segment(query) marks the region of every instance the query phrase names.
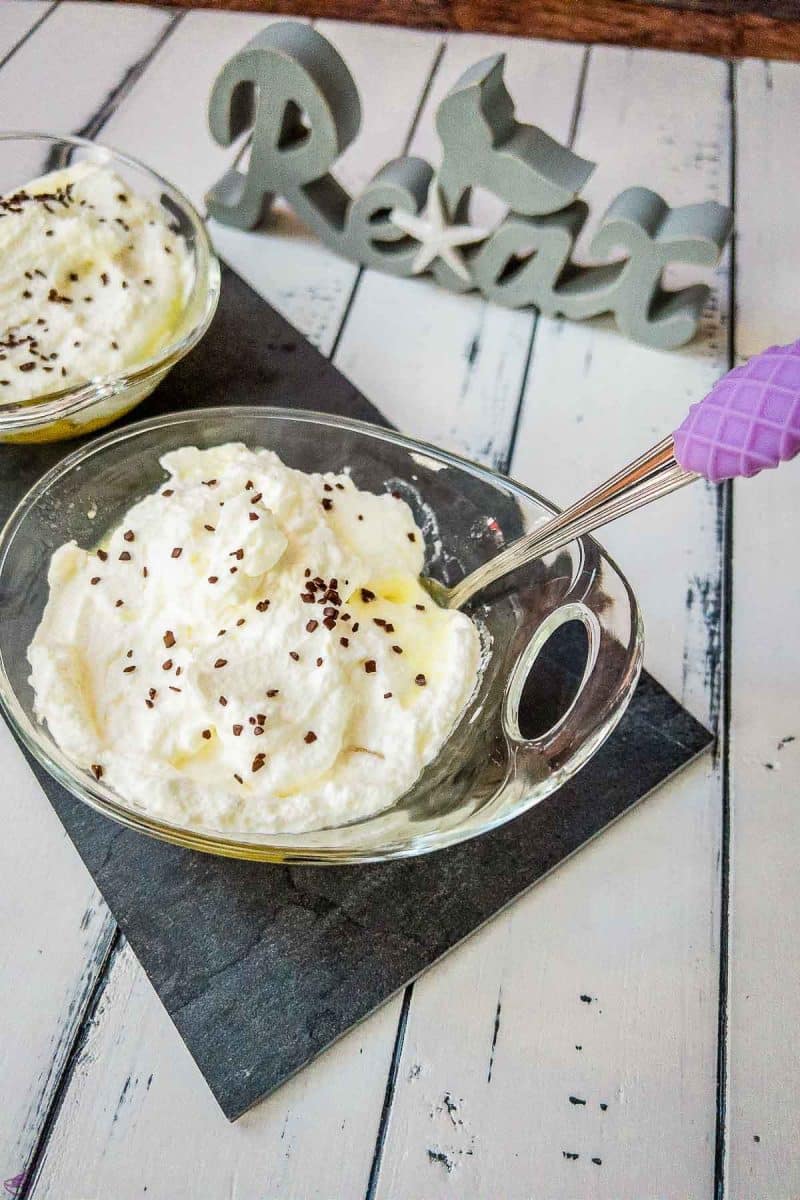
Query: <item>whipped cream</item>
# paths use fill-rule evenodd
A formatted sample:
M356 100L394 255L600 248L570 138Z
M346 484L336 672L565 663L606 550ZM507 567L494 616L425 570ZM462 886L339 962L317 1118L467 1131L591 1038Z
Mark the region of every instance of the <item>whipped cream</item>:
M183 320L193 280L193 263L183 239L169 228L162 209L134 192L112 169L84 161L76 166L43 176L13 194L0 198L0 402L26 401L143 363L172 341Z
M480 670L481 644L477 628L464 613L439 609L418 582L424 559L423 538L406 503L396 495L360 492L347 475L311 475L286 467L273 452L230 444L207 450L185 447L161 459L169 481L130 509L120 526L93 552L69 543L56 550L49 569L49 600L28 653L37 715L69 758L153 815L182 824L241 831L301 831L342 824L385 808L407 791L444 743L473 691Z

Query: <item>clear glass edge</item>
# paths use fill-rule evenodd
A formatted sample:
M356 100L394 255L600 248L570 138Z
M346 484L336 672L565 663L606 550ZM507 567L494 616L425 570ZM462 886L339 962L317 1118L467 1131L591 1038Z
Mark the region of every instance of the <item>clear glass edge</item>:
M454 845L495 829L523 814L574 776L612 733L625 712L641 672L643 653L643 623L633 591L613 559L598 546L602 558L623 583L629 606L632 634L625 675L610 700L607 719L564 765L514 807L482 823L413 837L398 844L388 844L377 851L303 847L303 840L314 834L248 835L177 825L137 812L124 805L103 785L92 786L66 757L46 744L38 728L27 718L12 689L0 656L0 702L21 741L40 763L68 791L97 811L132 829L190 849L252 861L285 862L313 865L340 865L375 862L419 855ZM11 541L29 506L37 501L55 480L78 466L109 445L160 427L193 422L202 417L236 414L345 428L424 454L490 483L499 485L556 513L559 509L529 488L494 471L432 445L362 421L317 412L288 410L269 406L219 406L163 415L114 430L73 451L47 472L21 499L0 531L0 574Z
M0 406L0 437L34 431L57 421L66 419L168 370L189 353L205 334L215 314L220 296L221 268L202 217L185 194L142 161L99 142L67 134L56 134L37 131L2 131L0 142L24 139L66 143L77 147L102 149L121 162L145 173L158 183L181 208L189 219L200 250L200 263L193 293L204 297L202 311L190 329L149 359L125 372L89 379L73 388L44 394L31 400Z

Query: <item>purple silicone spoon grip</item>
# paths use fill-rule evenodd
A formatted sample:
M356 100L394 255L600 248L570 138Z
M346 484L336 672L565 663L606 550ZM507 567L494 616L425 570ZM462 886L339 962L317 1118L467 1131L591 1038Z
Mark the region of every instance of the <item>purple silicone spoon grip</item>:
M748 477L792 458L800 452L800 344L799 340L789 346L772 346L731 371L720 380L703 400L692 406L682 424L674 433L675 458L683 469L699 474L716 483L729 478Z

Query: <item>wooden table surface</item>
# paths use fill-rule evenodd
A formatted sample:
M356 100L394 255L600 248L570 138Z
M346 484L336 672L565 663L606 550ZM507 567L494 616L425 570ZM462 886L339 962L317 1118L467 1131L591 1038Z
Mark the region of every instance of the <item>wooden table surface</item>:
M796 1010L800 938L800 714L797 641L783 632L799 611L797 465L731 487L694 486L609 529L603 540L633 581L645 613L648 667L696 716L720 730L719 752L699 760L238 1123L226 1122L16 747L1 722L0 963L0 1194L64 1200L190 1200L202 1196L235 1200L484 1200L712 1200L789 1200L800 1195ZM319 346L403 430L499 467L562 503L658 438L730 365L771 343L800 335L800 65L749 60L737 63L661 52L321 23L351 66L364 100L363 132L340 164L344 181L361 186L381 162L406 148L435 158L434 106L462 68L498 49L508 50L508 82L521 114L600 163L587 193L596 213L627 184L647 183L674 204L713 198L735 206L736 243L717 272L700 339L680 352L661 353L626 342L604 321L570 325L356 268L317 246L286 216L277 236L212 230L221 254ZM0 3L0 123L4 128L80 131L143 158L198 202L231 159L205 131L205 103L216 71L270 17L38 0Z

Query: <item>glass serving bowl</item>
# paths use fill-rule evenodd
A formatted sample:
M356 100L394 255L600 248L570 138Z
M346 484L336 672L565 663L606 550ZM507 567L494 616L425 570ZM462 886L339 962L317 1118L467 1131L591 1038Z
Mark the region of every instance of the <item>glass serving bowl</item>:
M220 267L199 214L183 194L146 166L129 157L81 138L34 133L0 133L0 195L12 193L37 176L87 160L107 165L129 184L129 188L162 208L172 229L184 239L194 268L193 282L179 326L170 342L150 358L111 375L43 394L32 400L0 403L0 442L39 442L71 438L106 426L143 401L170 370L204 335L215 313L220 291Z
M264 834L179 826L154 818L70 762L34 715L26 653L47 602L47 569L52 552L70 538L92 549L137 500L164 483L159 457L186 444L206 448L232 441L275 450L287 465L308 472L349 470L359 489L400 491L426 535L426 572L448 585L495 554L501 546L553 514L553 507L522 486L469 462L394 433L359 422L273 408L225 407L170 414L116 430L72 453L44 476L21 501L0 534L0 700L23 742L58 782L90 806L130 827L184 846L238 858L323 864L382 860L426 852L468 839L514 818L546 797L576 773L612 731L631 698L641 665L643 629L630 585L595 542L586 538L521 570L475 605L471 613L491 636L491 652L474 696L436 759L423 772L413 788L387 810L343 826L296 834ZM576 698L552 727L533 739L522 736L518 712L527 675L551 634L566 622L578 620L588 637L588 658L580 666Z

